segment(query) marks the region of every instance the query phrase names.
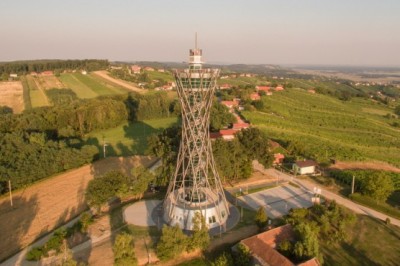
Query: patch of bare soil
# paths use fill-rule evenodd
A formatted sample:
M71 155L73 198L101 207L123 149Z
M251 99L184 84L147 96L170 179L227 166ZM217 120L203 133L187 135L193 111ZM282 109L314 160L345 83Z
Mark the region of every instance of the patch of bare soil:
M14 113L20 113L24 110L23 89L22 83L19 81L14 81L10 82L0 82L0 106L7 106L11 108L12 108Z
M109 76L107 71L95 71L96 72L92 72L104 79L130 90L141 93L145 93L146 91L143 89L137 87L132 84L122 80L116 79L110 76Z
M400 173L400 168L398 168L387 163L381 162L345 162L339 161L332 165L331 165L330 169L347 170L381 170L393 172L398 173Z
M258 171L254 171L251 176L250 178L237 182L231 182L227 184L224 184L224 187L233 187L242 186L255 185L269 182L273 182L277 180L277 178L271 176L265 173L260 172Z
M0 261L15 253L35 240L68 221L79 214L87 208L84 198L87 185L90 180L111 170L119 170L127 174L129 174L134 166L141 164L148 168L157 159L143 156L136 156L124 158L111 157L55 176L13 193L14 206L12 208L7 194L0 199Z

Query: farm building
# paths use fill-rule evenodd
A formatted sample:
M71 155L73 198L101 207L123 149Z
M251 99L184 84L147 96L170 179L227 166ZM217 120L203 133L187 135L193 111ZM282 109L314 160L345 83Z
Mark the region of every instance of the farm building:
M282 91L285 89L281 86L277 86L275 89L275 91Z
M287 240L291 242L295 240L295 235L292 226L288 224L267 231L251 237L241 240L240 243L247 247L250 251L253 261L253 265L257 265L268 266L272 265L289 266L293 266L297 264L295 264L276 250L276 249L283 241ZM319 266L320 264L316 257L309 260L296 265L299 266Z
M296 161L293 165L293 171L296 173L301 175L306 174L313 174L315 173L315 169L317 165L317 164L315 161L311 160L305 160L301 161Z
M145 67L144 70L149 71L154 71L154 68L150 67Z
M245 129L250 127L250 125L251 124L242 122L240 123L234 123L232 129L235 130L240 130Z
M239 105L239 101L234 100L232 101L221 101L221 105L222 104L229 108L230 109L231 109L238 106Z

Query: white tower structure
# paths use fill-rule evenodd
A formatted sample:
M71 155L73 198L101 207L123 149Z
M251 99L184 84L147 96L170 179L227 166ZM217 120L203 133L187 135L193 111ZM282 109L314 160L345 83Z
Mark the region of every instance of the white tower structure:
M164 212L163 218L171 226L177 225L181 228L187 230L193 230L193 218L196 212L200 212L205 219L208 228L220 227L225 224L229 214L229 209L218 173L215 166L209 134L209 126L210 112L216 86L216 81L219 74L219 69L203 69L202 50L197 48L197 34L195 49L190 49L189 68L174 72L177 85L177 91L181 105L182 127L182 135L175 173L171 180L163 205Z

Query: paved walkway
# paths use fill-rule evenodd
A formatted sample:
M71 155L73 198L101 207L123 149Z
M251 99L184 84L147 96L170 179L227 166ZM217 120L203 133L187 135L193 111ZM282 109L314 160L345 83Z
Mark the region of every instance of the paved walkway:
M366 215L385 221L389 217L392 222L390 223L400 227L400 220L379 212L367 207L358 204L337 194L334 193L327 190L322 190L321 195L326 198L330 200L334 200L338 203L348 208L357 213ZM314 187L320 186L310 181L298 179L286 173L279 171L275 169L267 169L264 173L281 178L291 182L295 183L304 189L307 190L313 191Z
M161 204L161 200L142 200L131 205L125 209L123 213L124 219L127 223L136 225L141 226L155 226L157 225L155 221L152 217L152 214L154 210L157 206Z

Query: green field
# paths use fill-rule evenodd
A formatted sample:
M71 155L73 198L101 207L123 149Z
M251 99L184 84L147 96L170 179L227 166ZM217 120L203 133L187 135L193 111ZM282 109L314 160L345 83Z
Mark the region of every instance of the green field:
M147 147L147 137L152 134L171 126L178 121L177 117L166 118L147 120L128 124L124 124L118 127L97 132L94 132L88 135L86 140L88 144L95 145L99 147L100 154L103 155L103 139L108 145L106 148L106 156L122 156L143 155Z
M332 244L327 241L321 241L320 246L324 259L324 265L339 265L343 266L348 265L397 265L400 261L400 228L392 225L386 225L381 221L362 215L358 215L357 222L346 230L348 238L346 241L338 244Z
M92 98L103 95L110 95L121 94L126 93L126 91L116 86L114 86L99 78L94 75L88 74L90 75L84 75L80 73L69 73L60 75L60 79L66 87L72 89L76 93L79 98Z
M390 113L394 111L383 104L367 99L354 98L350 101L344 102L332 97L318 94L312 94L300 89L291 89L262 98L266 107L264 111L243 112L244 117L267 133L269 137L279 141L295 141L299 143L307 157L312 157L320 161L326 161L332 158L351 161L370 160L383 161L400 166L400 129L389 126L391 120L384 117L382 113Z
M38 88L34 78L30 75L26 75L25 77L27 85L29 88L29 94L32 107L32 108L46 106L50 105L48 103L48 101L46 95Z

